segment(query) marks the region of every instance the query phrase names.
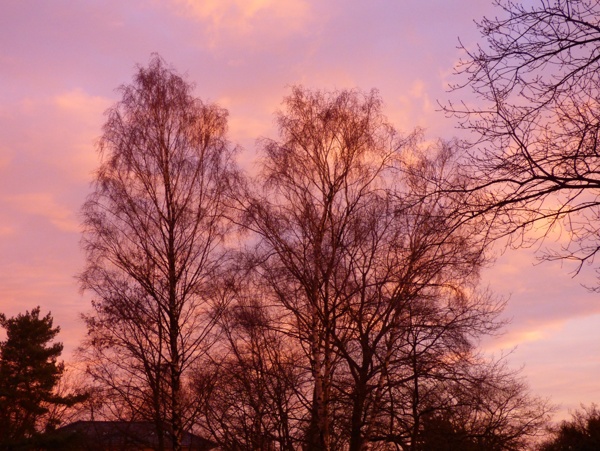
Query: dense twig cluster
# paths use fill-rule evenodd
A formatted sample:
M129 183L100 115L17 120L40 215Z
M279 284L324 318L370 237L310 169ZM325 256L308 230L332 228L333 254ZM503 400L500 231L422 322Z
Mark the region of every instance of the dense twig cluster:
M477 354L478 338L496 332L502 303L477 288L479 268L485 263L486 223L465 219L460 208L471 194L440 190L446 184L463 185L453 161L453 143L423 144L418 132L402 137L383 117L379 95L354 91L322 92L295 87L277 116L279 140L261 140L260 172L253 180L233 167L232 151L225 139L225 112L191 97L191 86L155 56L149 67L140 69L132 85L122 87L123 99L110 111L100 146L103 157L93 193L84 207L87 268L80 278L84 288L95 293L94 312L86 317L90 335L84 347L90 373L107 403L100 411L114 417L154 420L159 435L172 438L171 448L179 450L182 431L193 427L209 435L225 449L292 450L434 449L442 434L462 449L516 449L546 421L547 406L529 396L521 382L499 362L490 362Z
M496 234L508 234L518 244L533 237L538 238L560 228L567 244L560 250L547 253L547 259L566 258L578 262L579 266L593 261L598 250L600 167L598 144L600 125L599 105L600 101L600 29L597 19L600 13L599 2L584 0L539 1L531 5L502 0L495 2L503 14L491 19L484 18L478 25L485 42L475 50L465 49L468 57L457 67L463 81L456 88L469 87L478 98L474 104L452 104L445 107L446 112L458 117L463 127L474 132L470 163L467 167L472 189L479 193L470 203L473 214L486 213L491 220ZM538 233L526 235L512 233L516 231L529 231L535 227Z

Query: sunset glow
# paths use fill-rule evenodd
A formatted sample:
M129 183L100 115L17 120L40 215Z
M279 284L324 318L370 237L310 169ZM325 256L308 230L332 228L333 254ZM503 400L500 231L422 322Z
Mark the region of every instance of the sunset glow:
M131 81L136 65L145 65L154 51L196 85L195 95L229 110L229 140L240 147L239 164L251 173L254 169L256 139L275 136L274 114L293 85L330 90L346 88L378 89L388 118L404 134L423 127L426 139L451 138L463 132L456 129L456 123L439 112L438 102L460 99L461 93L448 93L448 85L455 82L453 70L459 60L458 37L468 47L476 44L478 36L473 20L495 13L490 0L400 2L377 1L255 0L135 0L127 2L7 0L0 7L0 311L10 316L40 305L43 314L51 311L65 346L64 360L68 362L86 332L80 315L90 309L90 296L81 294L75 276L83 270L80 211L99 161L95 146L106 118L104 112L120 98L118 86ZM600 402L600 304L598 295L581 286L595 284L593 268L586 267L574 278L573 267L561 262L537 262L537 248L505 251L499 245L497 262L483 272L482 284L509 302L503 317L512 319L501 336L483 342L483 352L498 355L508 351L510 366L521 367L534 393L560 405L559 419L581 403ZM560 246L560 236L542 246Z

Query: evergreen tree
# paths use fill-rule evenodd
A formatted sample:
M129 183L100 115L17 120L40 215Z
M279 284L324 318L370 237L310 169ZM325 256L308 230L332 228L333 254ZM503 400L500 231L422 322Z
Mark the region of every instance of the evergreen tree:
M6 339L0 343L0 449L10 449L12 445L25 442L42 430L53 427L52 421L48 419L49 406L53 404L70 404L79 400L74 396L58 397L52 392L64 372L64 364L57 360L63 349L63 344L59 342L51 343L61 329L53 326L53 319L50 313L40 318L40 308L36 307L32 310L8 319L4 314L0 314L0 326L5 329Z
M563 421L554 432L554 436L547 441L540 447L540 451L595 451L600 449L600 409L593 404L589 407L584 407L580 410L575 411L572 415L572 419Z

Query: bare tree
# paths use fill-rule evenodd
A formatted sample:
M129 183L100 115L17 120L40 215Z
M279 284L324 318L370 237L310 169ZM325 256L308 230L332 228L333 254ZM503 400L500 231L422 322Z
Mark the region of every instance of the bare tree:
M303 349L313 384L306 430L306 448L316 450L343 449L334 432L339 416L333 413L333 384L340 357L336 350L341 317L348 308L341 289L347 277L343 260L351 252L348 248L359 235L358 223L367 211L370 201L377 200L377 192L383 194L387 183L386 176L398 163L399 152L406 142L385 121L381 114L381 102L375 93L366 94L350 91L334 93L313 92L295 87L285 102L286 110L277 116L281 141L265 140L261 182L264 192L251 193L246 215L248 227L259 235L260 242L256 250L258 265L264 284L269 287L276 302L287 310L292 334Z
M447 408L425 412L421 419L422 426L415 449L421 451L449 451L457 449L468 451L515 451L533 449L545 431L552 408L545 400L532 396L527 387L514 371L507 370L502 361L493 363L483 361L478 363L472 364L465 374L468 378L465 382L445 384L444 389L439 395L447 401Z
M466 370L473 361L476 341L482 334L493 333L500 325L494 321L503 304L476 290L479 269L485 261L484 244L478 237L484 223L464 220L457 206L469 193L443 191L438 188L452 178L462 184L452 163L452 143L443 143L424 151L418 132L402 138L386 121L381 112L381 101L374 92L367 94L356 91L326 93L294 88L278 118L280 141L264 140L261 176L246 195L246 226L258 235L257 245L251 250L251 266L267 304L278 312L267 327L285 334L302 352L295 362L309 373L308 384L298 389L298 399L307 398L304 426L304 448L314 450L347 449L358 451L366 448L417 450L423 427L422 417L436 411L446 412L452 403L443 388L472 380Z
M465 383L455 384L450 387L449 392L455 403L453 410L448 410L451 414L451 421L455 427L462 429L464 435L476 450L493 450L504 451L529 449L544 433L554 407L546 400L532 395L526 383L517 371L509 369L504 359L493 361L481 359L465 370Z
M215 286L224 263L224 240L231 223L225 218L224 198L232 175L232 150L225 137L227 112L215 105L205 104L192 95L193 86L165 64L159 56L154 55L147 68L139 67L132 84L121 86L122 99L110 111L98 146L102 159L91 194L83 207L85 226L83 242L88 264L80 277L82 288L94 294L93 312L85 317L89 332L84 348L88 358L90 374L119 401L121 412L130 417L140 416L155 422L162 447L169 438L172 449L180 449L182 434L193 418L192 403L186 406L186 388L188 371L208 350L213 340L212 332L224 301Z
M265 305L262 301L259 287L244 283L244 291L238 291L234 300L220 322L222 337L218 345L219 351L210 362L203 362L196 374L196 390L204 402L202 427L223 449L269 451L279 450L294 451L302 438L301 419L305 413L305 403L301 393L306 384L305 374L297 364L298 359L302 359L300 351L276 326L279 322L274 317L278 309Z
M463 127L474 132L471 166L467 168L474 178L472 187L486 194L472 198L472 214L490 213L496 234L510 234L518 245L525 236L511 232L529 230L533 225L551 230L553 225L563 227L569 243L560 250L547 253L546 258L568 258L580 263L592 262L598 250L600 177L598 141L600 129L599 103L600 99L600 28L597 20L600 10L599 2L583 0L541 0L526 3L498 0L499 15L493 18L484 18L478 24L484 41L475 49L465 49L468 56L457 69L463 81L456 88L469 87L477 97L474 104L467 103L450 105L445 108L448 113L458 116Z
M436 179L449 177L453 173L449 143L440 143L423 151L415 146L405 148L405 161L402 173L397 174L384 206L380 206L372 199L364 217L370 226L360 228L359 234L366 239L355 242L356 249L346 258L348 279L342 286L349 306L341 322L344 335L336 335L337 349L348 368L351 381L348 393L352 403L352 420L350 449L361 450L370 442L402 443L403 449L416 449L416 437L420 434L423 405L432 410L444 407L425 394L433 381L462 379L459 362L470 357L474 349L474 341L482 335L492 333L500 326L495 320L503 305L488 295L476 293L479 269L485 260L482 244L477 240L477 224L463 222L454 212L457 200L438 192Z

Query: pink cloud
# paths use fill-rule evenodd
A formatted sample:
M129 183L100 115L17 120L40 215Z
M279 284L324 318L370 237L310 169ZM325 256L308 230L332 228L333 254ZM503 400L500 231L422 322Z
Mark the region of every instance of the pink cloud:
M77 218L77 214L67 207L58 203L50 193L46 192L31 193L16 195L4 199L12 205L15 210L47 220L59 230L65 232L80 233L80 222Z
M84 260L79 249L78 213L99 160L94 147L105 119L103 111L119 98L113 89L130 81L136 63L145 65L151 52L158 52L197 85L195 93L206 101L215 100L230 110L230 139L246 148L241 161L249 168L255 156L255 139L261 136L276 137L273 114L289 91L288 86L299 83L316 89L379 88L388 117L404 133L419 125L428 128L428 138L455 136L455 124L436 112L436 100L447 99L446 85L454 79L449 75L460 54L456 48L458 35L468 46L476 42L477 32L471 20L495 13L490 2L471 0L457 3L440 0L426 2L278 0L133 0L126 2L44 2L25 0L3 4L0 32L0 255L0 310L12 315L39 304L52 311L63 330L61 338L74 346L84 333L76 315L90 306L80 295L73 275L80 271ZM537 265L532 249L507 252L485 273L482 282L502 297L510 297L504 317L514 319L502 337L484 345L493 352L519 345L512 358L517 365L527 362L525 374L530 376L533 389L548 394L557 393L560 401L575 406L580 402L600 401L597 385L597 362L600 325L598 297L581 287L581 282L594 282L594 274L587 273L575 279L558 262Z
M302 29L310 9L309 2L302 0L291 0L284 2L276 0L171 0L171 6L179 14L197 21L209 24L211 34L215 37L222 33L234 34L240 37L247 36L260 29L262 20L284 22L287 25L276 32L285 34L295 32ZM218 39L212 42L214 46L218 43Z
M86 94L81 88L75 88L75 89L55 95L53 100L56 106L62 110L79 115L84 115L88 119L92 117L97 120L98 113L107 109L113 101L104 97Z

